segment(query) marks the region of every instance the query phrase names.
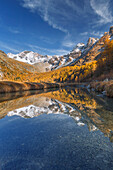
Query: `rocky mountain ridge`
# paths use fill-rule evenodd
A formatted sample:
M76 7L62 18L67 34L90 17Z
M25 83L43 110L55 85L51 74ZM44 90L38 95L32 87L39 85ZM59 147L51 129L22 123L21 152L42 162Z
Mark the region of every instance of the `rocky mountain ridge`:
M30 64L31 65L33 65L41 71L39 72L45 72L57 69L61 67L70 65L75 62L78 57L81 56L82 53L86 53L86 51L88 51L92 45L98 41L98 39L96 38L91 38L91 36L88 40L86 45L83 43L78 43L69 54L62 56L50 56L46 55L44 56L39 54L32 51L24 51L18 54L14 54L10 53L7 54L8 57L16 60L19 61Z
M74 66L75 64L80 66L81 65L85 64L89 62L91 62L98 59L100 57L102 50L103 52L103 47L107 39L110 39L111 35L110 37L109 33L105 33L100 39L93 44L92 44L86 48L76 60L73 64Z

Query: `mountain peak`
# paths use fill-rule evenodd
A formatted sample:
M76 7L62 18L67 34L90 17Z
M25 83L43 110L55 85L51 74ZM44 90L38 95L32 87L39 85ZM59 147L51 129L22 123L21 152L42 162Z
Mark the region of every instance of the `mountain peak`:
M92 45L99 40L98 38L90 37L89 38L87 43L87 47L88 46Z
M12 58L16 60L30 64L34 64L43 56L39 54L32 51L24 51L18 54L15 54L9 53L6 55L10 58Z
M73 49L71 52L72 53L78 53L84 49L85 44L83 43L78 43Z

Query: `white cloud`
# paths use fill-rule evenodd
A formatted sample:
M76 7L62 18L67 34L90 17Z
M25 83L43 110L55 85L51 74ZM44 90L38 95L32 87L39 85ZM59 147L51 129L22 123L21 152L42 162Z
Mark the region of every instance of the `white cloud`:
M62 46L63 45L65 47L74 47L75 45L75 43L70 41L66 41L68 42L63 42Z
M14 48L7 44L1 41L0 42L0 49L3 50L8 50L6 51L16 53L21 52L15 48Z
M62 46L66 47L71 48L75 46L75 42L71 40L71 35L68 33L64 38L62 42Z
M69 53L69 51L64 49L50 49L41 47L36 45L28 44L26 45L31 48L31 50L35 51L43 55L47 55L49 52L49 55L64 55L68 53Z
M79 35L85 36L89 35L89 32L84 32Z
M70 48L74 46L75 46L76 42L73 41L75 36L75 41L80 41L80 39L79 35L86 36L92 36L101 37L103 34L103 32L99 31L96 29L98 31L89 31L89 26L93 28L95 27L93 26L101 26L101 24L105 24L110 23L113 21L112 12L110 9L110 0L78 0L67 0L62 1L60 0L20 0L23 2L22 5L23 7L28 9L32 12L37 12L41 17L47 23L54 28L59 30L65 33L63 41L61 43L62 49L57 49L59 50L53 49L49 49L32 45L31 47L34 51L38 51L39 50L44 53L46 54L51 53L60 54L64 54L68 53L68 51L63 49L64 48ZM51 41L47 38L41 37L43 41L51 45ZM87 28L87 32L84 32L78 35L78 32L81 30L83 31L82 27ZM80 26L80 30L79 29Z
M81 7L76 4L73 0L65 0L65 3L71 8L79 14L83 13L83 10L81 10Z
M30 9L32 12L36 12L35 11L39 12L40 15L43 19L45 21L51 26L54 28L66 33L68 32L67 29L64 28L60 22L61 21L56 20L56 16L59 15L60 15L60 20L61 18L63 22L63 18L68 17L68 13L67 15L66 11L60 10L58 10L56 6L57 6L57 2L56 1L48 0L37 0L39 1L35 0L23 0L24 4L23 2L23 7Z
M20 31L16 29L10 27L8 30L12 33L15 34L20 34Z
M95 32L97 31L93 31L91 32L84 32L79 35L84 36L91 36L102 37L103 36L103 32L99 31Z
M103 24L110 23L113 21L113 17L111 12L110 9L110 0L90 0L90 2L91 6L94 11L100 18L98 21L99 24Z
M51 26L54 28L66 33L65 35L68 36L69 32L71 35L76 35L76 26L78 27L77 23L78 25L79 23L81 27L81 23L86 24L84 26L84 27L90 25L95 25L95 21L99 15L100 18L99 23L107 23L112 21L113 19L111 13L110 11L109 13L109 0L79 0L83 3L78 2L78 0L67 0L63 1L59 0L53 1L55 0L22 0L22 6L32 11L30 12L37 12L42 18L45 21ZM70 40L68 40L62 43L62 45L66 47L71 47L73 46L73 42ZM90 13L92 15L96 13L97 15L97 17L93 19L90 17ZM84 18L86 22L84 23L83 22ZM87 32L82 34L86 35L85 34L87 35Z
M46 43L49 44L53 44L57 42L57 40L56 39L52 40L54 39L50 40L52 39L44 36L40 36L40 40L41 40Z
M78 4L78 0L63 0L65 1L57 0L22 0L23 2L22 6L31 10L31 12L37 12L42 18L45 21L51 26L54 28L59 30L65 33L69 33L70 31L71 24L76 24L76 22L80 22L78 21L82 19L80 18L83 18L87 16L91 13L89 0L83 0L82 3L83 4L79 3ZM74 29L76 29L75 27Z
M89 34L93 36L102 37L103 36L103 32L97 31L98 32L94 31L91 33Z

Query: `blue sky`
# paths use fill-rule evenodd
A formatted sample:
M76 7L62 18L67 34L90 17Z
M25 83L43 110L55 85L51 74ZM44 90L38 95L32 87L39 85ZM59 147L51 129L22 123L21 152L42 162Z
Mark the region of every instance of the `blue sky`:
M39 53L45 55L45 54L50 55L58 55L67 54L77 43L81 42L86 43L88 37L100 37L104 32L108 31L110 26L113 25L113 0L0 0L0 50L6 51L6 53L10 52L15 54L25 50L31 50Z

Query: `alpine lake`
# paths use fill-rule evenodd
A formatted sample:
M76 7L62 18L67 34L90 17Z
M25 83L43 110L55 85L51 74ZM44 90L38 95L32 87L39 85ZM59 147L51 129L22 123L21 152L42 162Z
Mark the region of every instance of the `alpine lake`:
M107 97L93 92L88 91L82 88L66 87L67 88L41 91L29 91L18 93L14 93L0 94L0 170L113 170L113 99Z

